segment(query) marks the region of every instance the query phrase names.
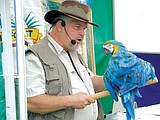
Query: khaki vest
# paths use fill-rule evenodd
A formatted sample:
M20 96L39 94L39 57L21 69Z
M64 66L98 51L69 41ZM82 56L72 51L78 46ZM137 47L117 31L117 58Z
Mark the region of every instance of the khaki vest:
M45 74L46 86L46 94L60 96L71 95L72 93L71 83L66 69L62 62L60 60L50 48L48 45L48 40L45 38L41 40L35 45L25 52L31 51L38 57L41 62L44 69ZM74 109L72 108L65 108L67 109L58 110L58 111L42 115L40 114L29 112L28 113L28 120L73 120L74 116Z
M38 57L41 62L44 69L45 74L46 86L46 94L60 96L71 95L72 93L71 82L66 69L64 65L59 58L55 54L48 45L48 41L49 42L46 37L45 38L41 40L36 44L30 47L26 52L31 51ZM74 116L74 109L72 108L65 108L67 109L58 110L58 111L46 114L41 114L33 113L28 111L28 120L73 120ZM86 66L81 56L79 54L79 58L81 62L84 66ZM102 119L97 119L100 120L104 120ZM101 117L99 116L101 118L102 118L102 114ZM103 111L99 112L102 113L102 112Z

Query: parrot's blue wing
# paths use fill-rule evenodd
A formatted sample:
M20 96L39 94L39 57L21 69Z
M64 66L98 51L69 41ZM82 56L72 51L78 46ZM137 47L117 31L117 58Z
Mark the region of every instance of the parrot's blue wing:
M107 89L110 93L112 97L115 101L118 101L118 94L117 96L118 92L114 89L116 89L116 85L115 87L114 84L110 82L106 76L106 73L104 76L104 82Z

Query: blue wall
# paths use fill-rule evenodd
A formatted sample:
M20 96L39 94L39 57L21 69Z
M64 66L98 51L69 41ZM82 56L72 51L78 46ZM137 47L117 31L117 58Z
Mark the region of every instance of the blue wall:
M141 89L140 87L140 92L142 96L142 98L136 98L136 100L139 108L140 107L147 106L156 104L160 103L160 83L155 83L157 84L154 84L142 87ZM156 74L159 81L160 79L160 54L156 54L142 53L135 53L137 56L151 63L152 63L152 64L155 68Z

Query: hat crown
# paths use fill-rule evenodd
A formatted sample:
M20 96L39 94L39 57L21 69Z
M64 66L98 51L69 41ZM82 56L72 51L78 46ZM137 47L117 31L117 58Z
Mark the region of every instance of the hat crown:
M59 10L60 11L66 14L67 14L77 17L81 18L88 21L88 14L90 10L88 6L81 3L77 1L69 0L67 1L65 1L61 3Z

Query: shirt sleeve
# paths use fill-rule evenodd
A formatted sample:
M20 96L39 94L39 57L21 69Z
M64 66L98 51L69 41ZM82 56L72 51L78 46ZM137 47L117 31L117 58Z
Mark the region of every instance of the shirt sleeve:
M36 96L42 94L46 93L45 92L45 80L44 71L42 65L40 61L32 52L28 52L25 57L26 63L26 85L27 97L31 97Z

